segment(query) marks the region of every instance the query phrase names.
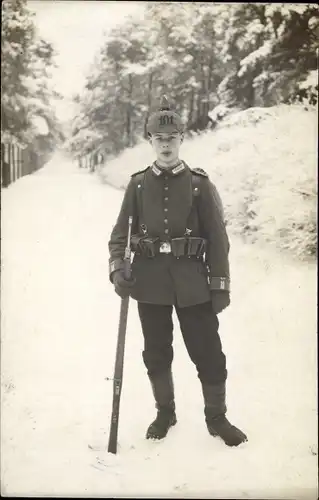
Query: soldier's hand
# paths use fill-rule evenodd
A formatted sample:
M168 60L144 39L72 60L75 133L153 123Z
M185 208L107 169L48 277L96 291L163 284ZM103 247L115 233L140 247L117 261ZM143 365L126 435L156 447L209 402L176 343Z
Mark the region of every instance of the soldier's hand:
M222 290L215 290L211 292L211 297L213 309L216 314L218 314L221 312L230 305L230 294L228 291Z
M136 281L133 277L129 280L125 280L124 274L122 270L118 270L116 271L115 271L112 277L114 286L115 287L115 291L121 298L125 298L129 296L131 294L131 290L134 285Z

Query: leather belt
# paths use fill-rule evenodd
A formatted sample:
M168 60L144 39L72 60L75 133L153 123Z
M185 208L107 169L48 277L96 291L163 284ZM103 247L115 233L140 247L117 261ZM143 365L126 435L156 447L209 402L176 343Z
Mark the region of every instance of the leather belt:
M131 241L131 249L135 252L141 255L144 255L151 258L156 256L158 254L171 254L178 258L183 256L200 258L204 255L206 247L206 240L200 237L193 237L185 236L171 239L170 241L162 241L157 237L150 237L146 235L141 235L137 234L132 236Z

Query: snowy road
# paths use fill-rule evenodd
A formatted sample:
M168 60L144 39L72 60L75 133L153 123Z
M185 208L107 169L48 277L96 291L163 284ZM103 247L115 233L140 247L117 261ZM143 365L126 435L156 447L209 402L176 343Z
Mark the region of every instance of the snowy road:
M142 340L135 302L130 303L119 435L119 452L116 456L87 449L90 442L107 440L112 394L112 382L106 380L113 372L120 302L108 280L108 238L124 193L101 183L97 176L81 170L58 154L48 165L36 174L21 179L2 193L2 333L1 368L2 372L1 465L1 494L14 495L167 496L171 497L317 499L316 272L314 265L296 263L270 249L246 245L231 236L232 306L220 316L222 342L228 361L228 417L248 434L249 442L236 449L228 448L220 441L209 436L204 423L201 391L194 367L189 360L176 324L174 369L178 423L163 442L151 443L144 439L145 430L155 413L150 387L141 358Z

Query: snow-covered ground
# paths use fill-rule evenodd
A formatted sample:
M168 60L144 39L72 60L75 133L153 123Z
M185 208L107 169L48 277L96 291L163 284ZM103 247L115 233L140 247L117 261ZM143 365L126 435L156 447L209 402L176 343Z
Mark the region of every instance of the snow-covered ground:
M188 358L175 317L175 350L174 369L178 423L162 442L154 443L144 439L146 427L155 415L153 399L141 357L142 339L135 301L130 303L120 421L118 454L89 450L88 444L107 444L113 385L107 378L113 375L120 302L108 280L108 239L124 192L101 183L99 177L81 169L58 153L42 170L11 185L2 195L2 245L1 454L1 491L2 495L179 497L208 498L317 499L317 402L316 265L294 261L274 248L245 244L231 232L232 306L220 315L220 332L228 363L228 417L248 434L249 441L235 449L226 447L220 440L209 435L204 424L202 396L195 369Z

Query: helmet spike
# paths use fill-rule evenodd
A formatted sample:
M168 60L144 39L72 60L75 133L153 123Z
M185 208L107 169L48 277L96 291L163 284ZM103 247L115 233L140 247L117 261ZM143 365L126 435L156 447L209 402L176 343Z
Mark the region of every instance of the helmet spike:
M168 99L166 95L163 95L161 99L160 106L159 110L161 111L170 110L170 105Z

